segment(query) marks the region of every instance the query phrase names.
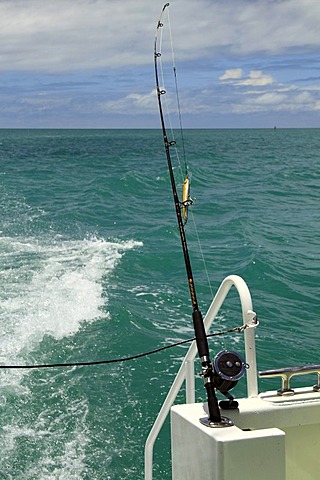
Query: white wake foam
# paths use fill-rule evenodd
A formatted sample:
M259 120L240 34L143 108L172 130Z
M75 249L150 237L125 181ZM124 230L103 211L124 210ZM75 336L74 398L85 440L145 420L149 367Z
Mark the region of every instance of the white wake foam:
M27 353L42 340L43 336L47 334L59 339L77 332L83 322L91 322L102 317L108 317L107 306L108 302L107 281L125 251L142 244L134 241L120 242L112 242L102 239L92 238L79 241L71 241L56 237L52 239L0 237L0 258L2 266L0 292L1 305L0 316L1 339L0 346L0 363L18 359L21 352Z

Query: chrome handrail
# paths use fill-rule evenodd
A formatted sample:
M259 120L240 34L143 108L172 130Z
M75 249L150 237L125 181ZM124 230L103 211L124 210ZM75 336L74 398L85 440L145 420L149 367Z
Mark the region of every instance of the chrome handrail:
M253 310L251 296L249 289L244 280L240 277L236 275L230 275L223 280L208 310L204 319L204 325L207 333L232 286L235 286L238 292L242 309L243 325L247 327L244 330L245 352L246 362L250 367L247 371L247 393L248 397L253 397L258 395L257 371L254 328L257 324L256 314ZM180 390L184 380L186 380L186 403L193 403L195 399L194 369L193 362L197 352L196 342L193 341L183 361L172 385L152 427L145 444L145 480L152 480L153 474L153 449L155 441L161 429Z
M317 374L317 384L313 386L313 390L317 392L320 391L320 365L305 365L307 366L289 367L280 369L276 369L264 371L259 372L259 378L267 378L280 377L282 380L282 385L281 389L277 390L278 395L287 396L294 395L295 391L291 388L290 383L291 378L295 376L314 374Z

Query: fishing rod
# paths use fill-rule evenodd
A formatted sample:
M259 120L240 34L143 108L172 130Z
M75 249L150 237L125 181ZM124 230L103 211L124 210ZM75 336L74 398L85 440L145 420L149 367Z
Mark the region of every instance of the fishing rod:
M166 3L163 8L157 26L154 47L155 77L159 111L163 138L169 173L179 231L184 257L185 264L193 313L192 315L197 347L202 366L202 373L207 394L209 415L209 421L216 423L221 423L221 416L215 392L212 364L210 360L208 344L201 311L199 309L190 259L181 210L181 204L178 196L170 153L170 148L175 145L175 141L169 141L167 135L161 98L166 92L160 85L158 62L162 54L158 50L159 31L163 26L162 20L165 11L170 3Z
M216 395L216 389L225 395L228 400L220 402L221 408L232 409L237 408L238 404L228 391L233 388L244 374L246 366L239 355L232 351L223 350L216 355L213 364L210 359L209 348L202 315L198 305L195 286L185 232L185 225L187 218L187 209L192 203L189 190L188 172L183 187L182 202L179 201L173 169L170 150L177 143L173 140L169 141L166 128L162 102L162 96L166 94L166 90L160 86L159 64L162 53L158 47L158 43L162 43L162 36L163 18L169 3L166 3L162 10L157 26L154 44L154 58L155 78L159 112L163 138L177 220L186 270L191 301L193 323L198 353L201 363L205 389L207 393L208 413L208 418L200 419L203 424L213 427L229 426L233 424L228 418L221 416L220 410ZM180 123L182 128L176 77L176 69L173 65L173 70L175 81Z

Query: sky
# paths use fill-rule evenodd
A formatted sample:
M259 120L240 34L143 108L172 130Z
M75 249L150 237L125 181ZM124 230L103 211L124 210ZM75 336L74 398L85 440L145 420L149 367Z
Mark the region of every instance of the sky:
M0 0L0 128L160 128L155 86L154 65L154 42L156 26L165 1L159 0ZM177 74L183 128L263 128L320 127L320 0L171 0L162 30L161 59L168 83L166 89L173 89L171 37Z

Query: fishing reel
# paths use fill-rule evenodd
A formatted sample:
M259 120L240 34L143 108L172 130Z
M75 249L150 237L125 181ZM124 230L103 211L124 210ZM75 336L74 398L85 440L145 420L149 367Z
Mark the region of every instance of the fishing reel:
M238 408L238 402L234 400L234 397L228 392L237 385L239 379L243 377L247 368L249 367L243 360L237 352L226 350L221 350L215 357L212 363L213 371L213 384L216 390L220 391L228 400L223 400L218 403L221 409L234 409Z

